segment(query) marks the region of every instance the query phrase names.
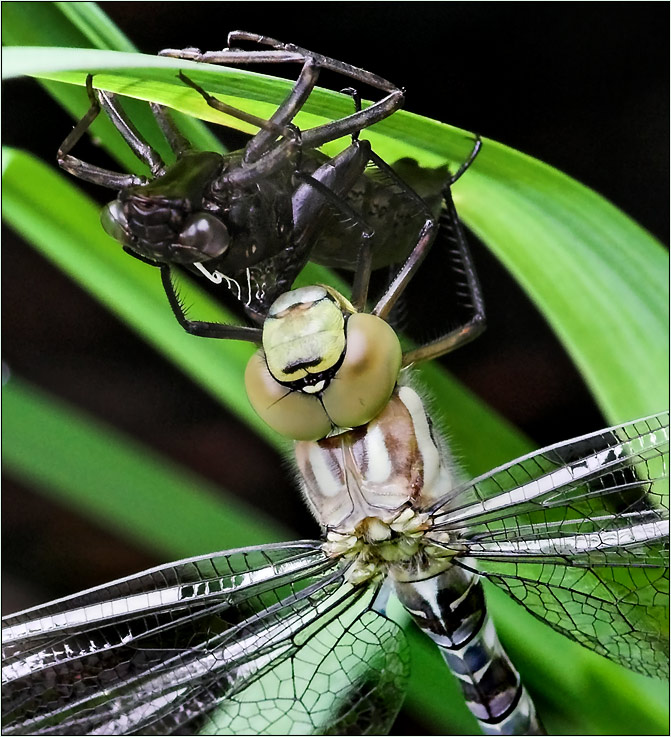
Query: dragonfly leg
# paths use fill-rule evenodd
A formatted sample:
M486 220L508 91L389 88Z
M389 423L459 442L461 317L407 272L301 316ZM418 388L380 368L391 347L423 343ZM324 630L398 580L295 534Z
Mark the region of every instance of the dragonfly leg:
M199 337L242 340L261 344L262 330L259 328L203 321L188 320L181 301L172 280L171 270L168 265L161 264L160 268L162 283L171 308L175 317L184 330L190 334Z
M291 91L272 116L268 122L272 128L261 129L250 141L245 148L244 162L253 162L263 155L273 143L277 136L274 130L281 130L290 123L305 103L315 86L319 75L319 68L309 57L305 62L298 78Z
M179 157L192 148L191 144L178 128L169 112L164 106L154 102L150 102L150 107L162 133L170 146L174 154Z
M119 132L129 147L139 160L146 164L154 177L162 175L166 167L160 156L143 137L118 102L114 94L101 90L97 90L97 97L100 104L107 114L110 120Z
M474 144L470 154L468 156L460 166L456 173L450 177L449 184L451 188L471 166L481 151L482 145L482 140L480 134L475 134Z
M401 106L404 99L404 91L385 79L359 68L307 50L292 44L287 44L262 35L238 31L230 32L228 39L229 48L219 51L202 53L197 49L166 49L160 52L161 55L209 63L230 65L256 63L283 63L292 62L322 69L328 69L387 93L383 99L376 102L364 110L360 110L344 118L305 131L303 141L305 148L316 148L327 142L353 133L371 125L388 116ZM269 47L271 50L241 50L230 47L238 41L246 41Z
M90 182L114 189L121 189L146 183L147 179L140 176L115 172L87 163L71 155L70 152L88 130L100 112L101 106L93 88L92 81L93 77L89 74L86 79L86 88L90 103L90 108L65 139L58 150L57 159L59 166L73 175Z
M129 255L145 264L156 267L161 267L162 263L151 259L141 254L137 253L127 246L123 246L122 250Z
M402 265L373 309L372 313L382 318L386 318L423 261L434 241L437 229L437 223L426 204L399 176L381 157L371 150L371 161L412 200L416 203L418 210L424 214L424 222L420 229L416 244L407 259Z
M418 348L406 352L403 357L403 365L407 366L419 362L433 359L459 348L479 336L486 327L485 307L480 285L469 247L452 198L451 186L470 166L481 148L481 138L477 136L472 152L443 190L444 206L437 238L443 242L450 256L452 269L458 278L457 287L457 294L469 317L461 324L438 338Z
M262 329L258 328L203 321L191 320L187 318L182 302L173 281L171 269L169 265L153 260L135 252L127 247L123 247L125 252L143 263L160 269L162 284L170 306L178 322L185 331L192 335L199 337L243 340L261 344ZM226 279L217 271L207 275L212 281L219 283ZM200 264L193 265L198 268Z
M274 132L276 136L283 133L282 129L277 129L266 120L227 104L210 94L201 86L182 72L178 72L178 78L201 95L210 107L234 118L250 124L261 129L269 129Z

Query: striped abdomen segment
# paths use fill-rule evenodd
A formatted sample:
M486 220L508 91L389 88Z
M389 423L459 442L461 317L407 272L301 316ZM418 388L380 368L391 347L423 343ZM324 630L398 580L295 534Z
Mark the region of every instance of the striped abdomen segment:
M485 734L496 735L540 735L545 734L530 697L521 683L519 675L502 648L491 620L486 611L482 586L477 576L454 565L436 576L421 581L395 581L397 596L420 627L438 646L446 662L457 678L469 708L479 722Z

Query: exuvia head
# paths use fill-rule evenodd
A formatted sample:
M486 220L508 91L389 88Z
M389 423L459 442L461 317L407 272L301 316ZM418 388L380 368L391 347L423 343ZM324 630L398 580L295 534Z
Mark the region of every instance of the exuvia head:
M315 440L325 437L335 429L357 427L371 421L386 405L396 384L401 365L401 345L393 329L379 317L358 311L337 291L325 286L310 286L283 293L271 306L263 328L263 347L253 355L247 366L245 379L248 396L254 409L265 422L281 434L296 440Z
M129 249L157 262L191 264L198 263L222 256L228 249L230 238L226 225L219 218L203 209L203 196L221 166L222 156L209 152L192 152L183 156L160 177L146 184L128 188L119 193L118 197L106 206L101 213L101 222L106 232Z

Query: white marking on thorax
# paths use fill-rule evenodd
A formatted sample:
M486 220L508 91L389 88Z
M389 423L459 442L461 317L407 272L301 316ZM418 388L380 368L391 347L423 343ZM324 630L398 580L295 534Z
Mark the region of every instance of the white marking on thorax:
M367 457L368 465L366 477L367 481L371 483L381 483L389 479L393 471L393 465L386 444L384 435L379 425L375 425L367 431L366 437Z
M204 266L199 262L194 263L194 265L207 279L216 284L222 283L223 279L226 278L222 273L218 271L208 272Z
M410 413L413 424L418 447L422 456L424 475L424 487L429 493L440 472L440 454L432 438L426 413L421 400L415 391L408 387L404 386L399 388L399 397Z
M249 268L246 269L247 281L247 288L248 298L245 304L248 306L250 305L252 297L251 280L251 273Z
M222 274L222 275L226 282L227 286L231 292L237 291L237 298L241 301L241 287L239 283L234 279Z
M312 443L309 448L309 461L320 493L325 497L334 497L342 492L342 482L334 473L328 461L329 455L316 443Z

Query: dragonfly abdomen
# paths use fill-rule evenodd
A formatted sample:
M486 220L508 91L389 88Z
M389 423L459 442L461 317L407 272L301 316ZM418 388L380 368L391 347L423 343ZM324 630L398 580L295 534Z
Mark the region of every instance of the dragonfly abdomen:
M536 714L534 705L522 684L519 675L500 644L492 621L487 612L481 583L478 577L454 564L441 573L430 578L417 581L395 581L397 596L420 627L438 646L445 661L457 678L469 708L480 724L484 733L492 735L541 735L545 732Z

